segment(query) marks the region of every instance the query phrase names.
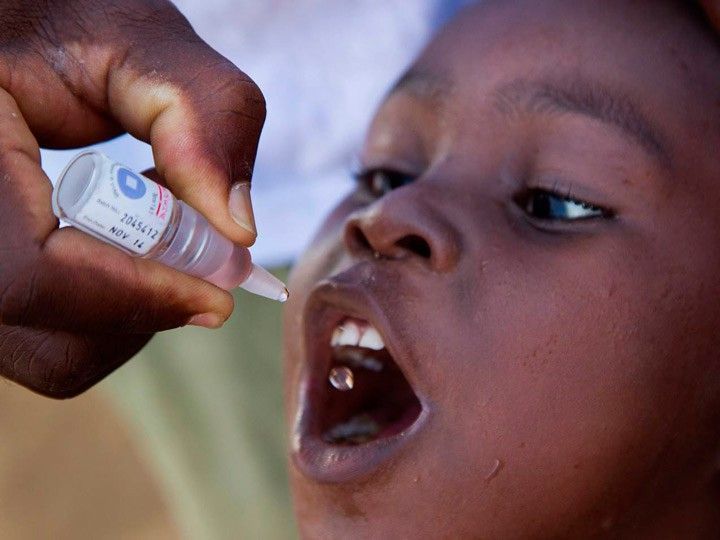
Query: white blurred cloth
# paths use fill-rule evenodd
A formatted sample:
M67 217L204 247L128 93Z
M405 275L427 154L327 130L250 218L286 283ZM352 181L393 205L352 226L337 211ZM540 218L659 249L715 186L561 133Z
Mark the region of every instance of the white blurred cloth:
M254 79L264 92L268 108L267 120L261 139L253 180L253 202L259 234L257 243L252 249L255 260L266 265L289 263L300 253L327 212L352 185L349 170L366 128L384 92L420 50L433 29L468 0L174 0L200 36ZM149 146L126 135L96 146L114 159L140 171L153 165ZM54 183L62 168L77 151L42 150L43 168Z

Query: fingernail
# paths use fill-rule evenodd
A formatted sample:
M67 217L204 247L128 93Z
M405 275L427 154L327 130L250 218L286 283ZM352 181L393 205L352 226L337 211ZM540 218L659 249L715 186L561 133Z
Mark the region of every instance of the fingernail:
M224 321L221 317L216 314L212 313L203 313L191 317L187 324L190 325L213 329L219 328L223 325Z
M231 188L229 196L229 211L234 221L240 226L255 235L257 234L250 194L250 182L239 182L234 184Z

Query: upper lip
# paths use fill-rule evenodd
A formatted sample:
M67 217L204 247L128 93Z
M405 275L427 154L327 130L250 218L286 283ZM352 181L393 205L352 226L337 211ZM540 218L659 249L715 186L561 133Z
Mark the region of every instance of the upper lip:
M319 282L310 293L304 311L304 338L305 364L302 370L297 417L293 435L293 458L305 473L325 481L342 481L370 470L423 425L429 412L428 400L419 389L419 373L410 348L402 343L402 334L388 319L383 305L367 284L367 276L370 271L376 280L385 283L396 281L382 279L383 270L377 265L369 262L359 264L339 274ZM316 400L327 383L327 374L332 364L332 353L329 343L333 331L347 316L366 320L378 330L388 351L413 389L422 406L423 411L418 419L407 431L396 436L374 441L358 447L331 448L321 440L319 420L316 413L318 406ZM308 455L320 452L343 454L342 459ZM348 466L350 454L364 454ZM389 301L384 294L383 303Z
M365 320L375 327L381 335L386 348L402 371L410 384L417 393L419 383L416 363L412 357L411 348L401 342L401 332L387 319L386 312L375 297L359 280L354 279L361 269L357 266L337 276L321 281L315 286L308 299L305 310L305 341L309 373L322 379L323 384L330 365L331 359L322 355L323 350L327 351L333 330L347 317L352 317ZM417 394L421 401L423 396Z

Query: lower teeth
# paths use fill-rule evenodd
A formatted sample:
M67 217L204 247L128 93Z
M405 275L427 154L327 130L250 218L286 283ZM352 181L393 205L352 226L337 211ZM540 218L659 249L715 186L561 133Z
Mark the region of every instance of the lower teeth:
M361 444L369 441L375 438L380 430L380 426L369 414L361 414L355 416L348 421L338 424L325 433L324 438L326 442L337 444L342 443Z
M363 368L370 371L377 372L381 372L384 366L381 361L360 351L347 351L342 354L341 360L356 368Z

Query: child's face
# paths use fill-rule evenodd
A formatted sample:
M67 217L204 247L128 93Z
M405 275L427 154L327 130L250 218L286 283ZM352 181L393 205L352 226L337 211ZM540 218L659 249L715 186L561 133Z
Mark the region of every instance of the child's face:
M384 103L369 131L361 159L365 182L335 210L293 274L286 324L286 387L292 446L291 474L301 532L321 538L550 537L632 532L637 536L715 520L720 440L720 64L714 43L668 2L526 1L486 2L466 12L435 40ZM370 337L363 344L378 346L363 320L376 327L389 352L329 344L336 327L343 325L345 341L356 343L355 324ZM326 382L331 366L354 365L355 389L341 393Z

